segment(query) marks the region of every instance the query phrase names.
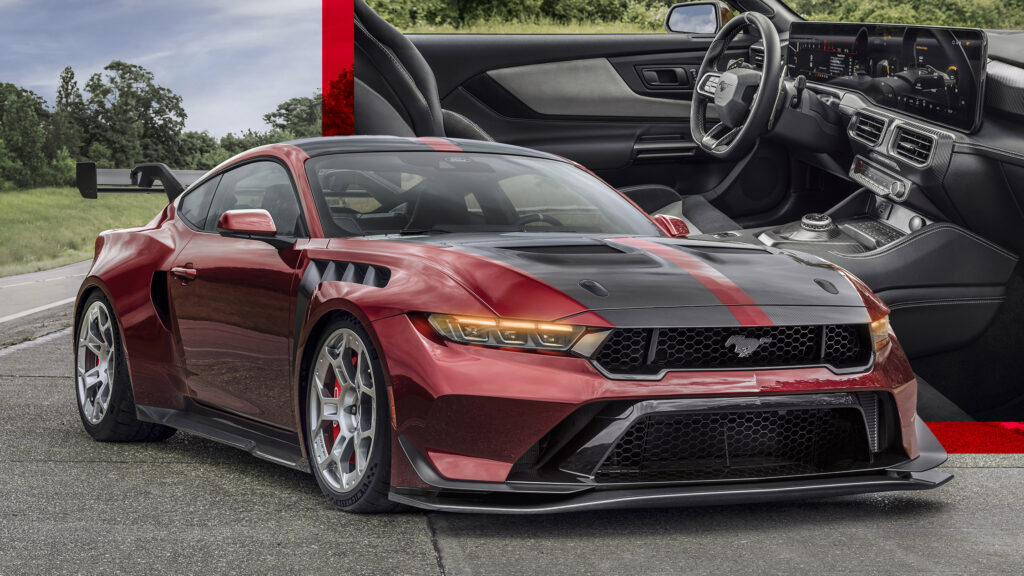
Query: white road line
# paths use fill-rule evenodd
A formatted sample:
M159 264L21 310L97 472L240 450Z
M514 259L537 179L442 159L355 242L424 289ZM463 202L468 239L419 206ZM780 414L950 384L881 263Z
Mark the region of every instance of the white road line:
M35 284L69 279L70 278L84 278L87 274L77 274L73 275L69 275L51 278L36 280L4 285L0 285L0 290L7 288L17 287Z
M77 297L72 297L47 304L2 317L0 317L0 324L5 323L20 318L36 313L74 302Z
M71 335L71 327L68 327L59 331L45 335L39 338L33 340L20 343L15 345L0 349L0 358L8 355L14 352L35 346L36 345L48 342L63 336Z

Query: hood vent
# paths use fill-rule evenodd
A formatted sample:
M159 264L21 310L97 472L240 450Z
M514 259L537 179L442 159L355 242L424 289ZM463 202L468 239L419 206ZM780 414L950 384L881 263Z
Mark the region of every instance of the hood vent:
M899 127L893 142L893 153L915 165L922 166L928 163L930 159L935 140L932 136L913 130L903 127Z
M609 254L622 254L623 252L606 244L576 244L574 245L542 245L510 247L502 247L502 249L535 254L568 255Z
M880 142L885 131L887 123L885 119L874 116L861 112L854 121L853 133L855 137L871 146L875 146Z

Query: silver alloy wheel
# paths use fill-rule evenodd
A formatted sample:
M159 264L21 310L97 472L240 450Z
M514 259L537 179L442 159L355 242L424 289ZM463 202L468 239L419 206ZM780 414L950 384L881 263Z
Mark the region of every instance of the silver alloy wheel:
M324 479L335 491L346 492L358 484L365 474L373 445L376 422L376 393L372 365L362 339L350 329L342 328L332 333L326 340L317 357L310 384L308 421L314 460Z
M89 307L84 315L79 332L76 373L78 399L84 416L89 423L95 425L100 422L109 409L115 368L115 355L113 319L106 305L100 301L95 301Z

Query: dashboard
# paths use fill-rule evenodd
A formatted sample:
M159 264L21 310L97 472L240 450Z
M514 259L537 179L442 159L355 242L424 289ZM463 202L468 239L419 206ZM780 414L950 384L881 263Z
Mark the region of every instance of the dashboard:
M791 26L786 59L787 73L792 79L802 74L808 81L858 91L877 105L967 132L975 131L981 125L987 53L986 32L976 29L851 23L797 22Z

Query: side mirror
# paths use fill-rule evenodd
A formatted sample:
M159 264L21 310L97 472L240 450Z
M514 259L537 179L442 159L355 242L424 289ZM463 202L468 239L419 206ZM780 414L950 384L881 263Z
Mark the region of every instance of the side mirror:
M722 5L717 1L702 1L677 4L671 7L666 18L665 27L668 32L694 34L716 34L722 25Z
M222 233L245 236L275 236L277 231L272 217L268 211L260 209L241 209L227 211L222 214L218 221L217 229Z
M261 209L242 209L238 210L230 210L223 213L218 220L217 229L222 236L240 238L250 238L264 241L279 249L285 248L294 244L295 239L277 236L276 226L272 217L268 211Z
M671 238L684 238L688 236L690 232L685 221L679 217L662 214L653 216L653 219L657 226Z

